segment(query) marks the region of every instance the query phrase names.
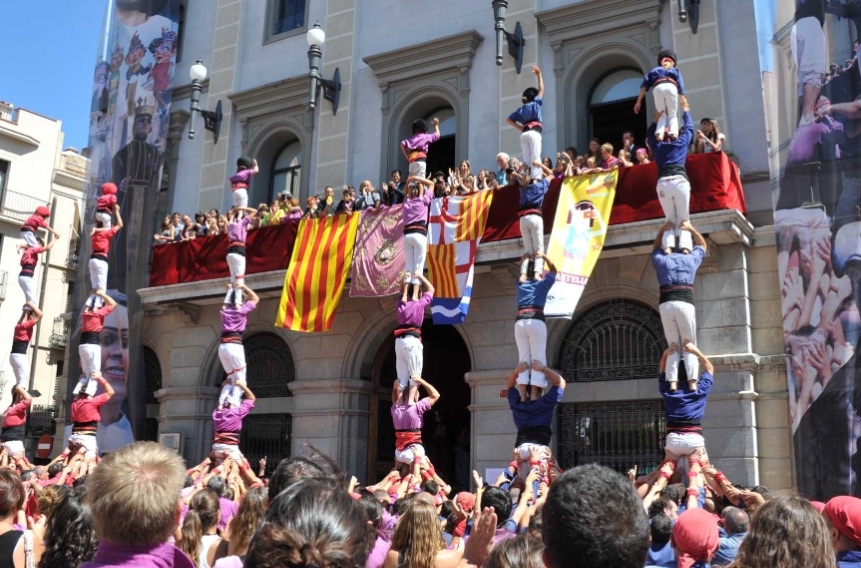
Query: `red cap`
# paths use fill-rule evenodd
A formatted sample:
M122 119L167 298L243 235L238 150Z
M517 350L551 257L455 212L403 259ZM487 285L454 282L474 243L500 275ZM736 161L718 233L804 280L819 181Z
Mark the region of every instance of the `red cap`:
M117 194L117 188L115 184L110 182L107 182L101 185L101 192L103 195L110 194Z
M38 206L35 211L35 214L39 215L43 217L49 217L50 215L50 211L47 207L43 206Z

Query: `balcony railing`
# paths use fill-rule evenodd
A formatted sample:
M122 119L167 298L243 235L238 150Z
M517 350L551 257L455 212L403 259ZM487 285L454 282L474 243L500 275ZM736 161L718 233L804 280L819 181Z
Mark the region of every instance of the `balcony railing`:
M2 270L4 271L0 271L0 302L4 301L6 297L8 277L8 271Z
M53 328L49 340L50 347L56 349L65 349L68 341L68 323L60 316L54 318Z
M2 202L0 206L0 214L17 219L23 222L32 214L38 206L44 206L47 201L29 195L6 189L3 191Z
M69 244L69 251L67 255L66 262L66 268L72 271L76 270L78 265L78 247L79 243L78 239L72 239Z

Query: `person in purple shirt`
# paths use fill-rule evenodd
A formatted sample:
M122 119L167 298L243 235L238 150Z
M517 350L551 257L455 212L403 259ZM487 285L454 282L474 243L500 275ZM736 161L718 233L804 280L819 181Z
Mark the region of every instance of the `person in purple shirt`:
M227 380L221 391L218 404L219 409L228 404L234 407L239 405L243 392L242 388L246 381L246 362L242 336L247 324L247 315L254 310L259 302L259 298L255 292L243 284L242 288L248 295L248 300L239 307L225 302L220 313L221 317L221 335L218 355L227 376Z
M633 111L638 114L646 92L651 88L654 96L656 109L660 116L657 125L656 139L662 142L666 134L671 139L678 138L679 128L677 113L679 98L685 105L684 86L682 75L676 67L676 54L671 50L662 50L657 56L658 66L654 68L645 76Z
M258 173L259 169L256 159L252 159L242 156L237 161L237 173L229 178L232 192L232 199L234 207L248 207L248 197L247 190L250 184L251 177Z
M426 121L422 119L416 119L412 125L412 136L402 141L400 146L403 154L409 163L409 175L423 178L427 176L426 163L427 154L430 144L439 140L440 136L439 123L439 119L435 117L432 122L435 130L434 133L428 133L428 129Z
M398 326L394 330L395 340L396 368L398 389L408 402L414 400L417 383L409 378L413 376L421 376L423 368L423 346L421 338L421 329L423 322L426 308L430 305L435 290L431 283L421 274L417 276L419 280L425 287L425 292L417 302L408 298L411 276L408 272L404 274L402 296L398 298L396 308Z
M174 451L154 442L138 442L107 454L87 478L88 500L96 533L99 538L99 545L93 560L82 565L82 568L194 568L195 564L178 548L168 543L177 525L179 496L185 482L186 472L181 457Z
M407 195L403 205L404 241L405 269L412 274L412 301L419 301L420 281L417 276L423 274L427 250L427 223L430 204L433 198L433 181L417 176L409 176Z
M426 454L422 444L421 431L423 424L423 414L429 410L440 398L440 394L435 387L416 375L410 378L417 384L413 399L406 399L398 388L400 383L395 382L392 389L392 399L391 414L395 431L396 443L395 460L397 466L403 465L412 466L413 482L417 485L421 475L421 466ZM418 401L419 394L418 386L422 386L428 391L428 396Z
M231 208L227 214L228 223L227 228L227 236L228 250L226 258L230 274L230 282L232 286L228 288L223 304L233 304L237 306L242 305L242 290L244 282L244 276L246 265L246 242L248 230L256 213L254 209L242 206Z
M244 417L248 415L254 407L255 397L252 391L243 383L237 383L237 387L241 389L245 397L238 406L232 406L229 402L222 406L218 406L212 413L214 435L212 443L211 459L216 467L224 458L229 458L243 465L244 459L239 449L240 434ZM225 385L229 382L225 380Z

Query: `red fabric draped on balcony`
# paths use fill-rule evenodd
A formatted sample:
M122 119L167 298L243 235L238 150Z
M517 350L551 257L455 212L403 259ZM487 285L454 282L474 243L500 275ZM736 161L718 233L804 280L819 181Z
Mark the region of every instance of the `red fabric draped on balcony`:
M225 237L219 236L153 247L150 287L227 277L229 273L226 262L227 243ZM692 188L690 208L691 213L728 209L735 209L746 214L743 191L738 169L723 152L690 156L685 164ZM663 213L655 192L657 180L657 167L652 164L621 169L610 224L619 224L661 218ZM286 268L290 259L298 225L294 222L249 232L247 242L247 274L267 272ZM500 190L493 200L482 242L520 238L519 221L517 215L519 196L516 188L508 187ZM562 181L553 180L544 202L545 233L550 232Z

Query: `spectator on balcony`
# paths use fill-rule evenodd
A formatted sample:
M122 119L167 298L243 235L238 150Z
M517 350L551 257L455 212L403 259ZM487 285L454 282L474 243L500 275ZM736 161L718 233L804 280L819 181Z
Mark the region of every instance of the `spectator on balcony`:
M591 138L588 145L588 150L583 156L584 160L588 161L589 158L595 158L596 162L601 159L601 141L597 138Z
M208 236L209 232L209 228L206 223L207 218L205 213L199 210L195 215L195 224L197 231L197 237L204 237Z
M391 178L389 182L381 184L381 190L382 194L381 198L384 205L392 206L404 202L405 181L402 178L402 172L398 169L391 171Z
M15 384L24 388L28 388L28 370L27 353L35 325L42 319L43 314L39 309L34 302L30 301L25 304L18 322L14 328L12 345L9 359L15 379Z
M626 131L622 133L622 142L621 149L628 151L632 155L634 155L637 149L636 144L635 146L634 136L632 131Z
M174 233L175 229L172 223L170 215L166 215L163 219L160 230L160 233L155 234L154 238L157 244L166 244L174 241L175 239Z
M647 148L637 148L635 155L637 165L642 165L651 163L648 152Z
M618 169L621 165L618 159L613 155L614 151L613 145L609 143L601 144L601 159L599 163L599 167L605 170L609 170Z
M475 179L471 172L471 165L469 160L462 160L456 170L449 169L449 174L448 183L452 190L452 194L463 195L475 192Z
M38 255L43 252L50 250L58 240L56 238L51 240L46 246L41 237L37 237L38 246L34 247L28 247L23 250L20 262L21 272L19 273L18 282L25 296L25 302L32 302L36 300L35 296L36 292L34 278L35 269L38 262Z
M101 377L101 371L102 357L100 339L100 335L104 326L104 319L117 307L117 302L102 290L96 290L95 295L103 301L101 307L86 304L81 314L81 325L80 340L78 349L83 375L73 391L72 395L77 395L83 390L90 395L94 395L97 385L97 379Z
M226 215L218 215L216 223L216 227L217 231L214 231L213 234L226 234L228 225L228 220Z
M92 253L88 265L92 290L85 305L95 308L103 304L95 292L100 291L105 292L107 288L108 268L108 256L111 240L123 227L123 220L120 214L120 206L116 203L113 208L117 218L116 225L106 228L101 220L96 220L95 225L91 231L91 237Z
M618 155L619 167L630 167L634 165L631 153L627 150L623 149L619 151Z
M352 214L356 204L356 198L355 189L351 186L344 186L342 194L342 198L335 209L335 214Z
M484 169L481 169L476 178L476 191L483 191L496 188L497 186L496 176L488 170Z
M12 463L20 469L30 469L30 465L27 459L23 442L28 409L32 402L32 397L27 391L25 387L15 384L12 388L12 403L2 414L2 431L0 431L0 438Z
M318 197L318 202L319 216L330 216L335 214L335 210L337 206L337 203L334 198L334 190L332 186L326 186L322 195Z
M362 210L376 208L380 205L382 199L380 194L373 186L370 180L364 180L360 185L360 194L354 207L357 210Z
M182 215L178 212L174 212L171 216L171 223L173 230L173 242L178 242L183 240L185 232L185 227L182 221Z
M303 214L302 210L299 205L299 200L295 198L291 198L289 201L289 207L287 215L281 220L281 224L300 220L302 218Z
M51 213L47 207L43 206L38 206L35 211L24 223L20 231L20 237L24 240L26 245L31 247L35 247L39 246L37 231L42 228L53 234L56 239L61 236L52 227L47 224L47 220ZM18 245L20 250L24 245Z
M503 151L497 154L496 160L499 168L496 173L496 180L499 187L505 187L508 183L506 171L508 168L509 155Z
M721 151L725 142L725 135L721 132L717 121L709 118L703 118L700 123L700 129L697 130L697 141L696 143L697 153L709 153Z
M306 208L302 218L309 219L315 219L321 217L321 212L319 208L319 198L315 196L309 196L306 200Z

